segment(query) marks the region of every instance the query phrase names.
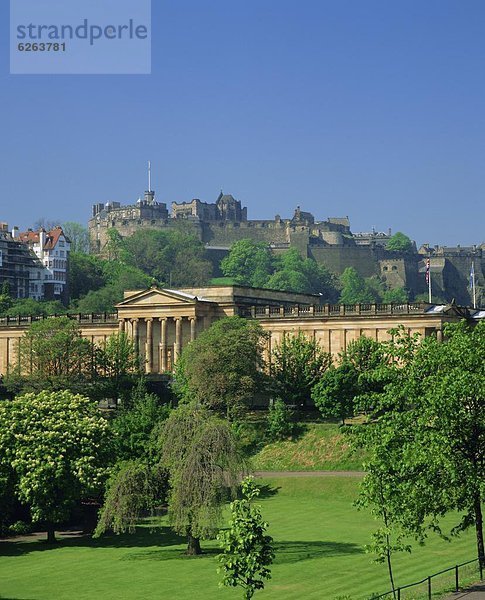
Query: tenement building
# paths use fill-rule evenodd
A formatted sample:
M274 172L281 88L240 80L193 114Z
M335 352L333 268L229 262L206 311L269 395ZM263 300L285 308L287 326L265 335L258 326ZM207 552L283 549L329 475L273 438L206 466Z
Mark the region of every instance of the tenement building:
M44 295L44 281L45 271L42 263L33 251L19 240L18 235L18 229L14 227L10 233L7 223L0 222L0 286L7 282L11 297L16 299L27 298L31 298L37 300L43 299Z
M425 337L431 335L442 336L444 324L465 319L472 323L485 318L485 310L476 310L452 305L434 305L422 303L404 304L321 305L317 296L235 286L175 290L152 288L146 290L126 292L123 300L113 314L72 315L78 322L83 335L93 342L102 345L111 334L124 331L133 338L148 375L153 377L171 372L185 346L218 319L234 315L257 320L268 334L266 358L270 358L272 348L281 341L284 335L300 331L319 342L323 348L335 357L352 341L364 335L381 342L389 338L389 330L401 324L410 334L418 333ZM30 324L39 317L0 318L0 375L5 375L18 364L17 357L22 338Z

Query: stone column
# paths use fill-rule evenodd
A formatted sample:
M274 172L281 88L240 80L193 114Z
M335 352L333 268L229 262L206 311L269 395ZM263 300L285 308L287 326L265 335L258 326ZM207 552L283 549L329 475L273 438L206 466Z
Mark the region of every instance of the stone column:
M196 336L196 327L197 317L191 317L190 320L190 341L194 341Z
M124 319L119 319L118 326L118 331L120 334L124 332L125 330L125 323Z
M139 321L138 317L134 319L132 319L132 328L133 340L135 347L135 349L138 353L139 349L138 328Z
M176 363L180 355L182 347L182 317L174 317L175 325L175 336L174 357L173 362Z
M145 367L146 373L151 373L153 369L153 354L152 350L153 346L153 330L152 332L153 319L149 317L146 321L146 339L145 352L146 360Z
M167 318L161 318L160 321L161 330L159 350L160 350L159 368L160 372L166 372L167 368Z

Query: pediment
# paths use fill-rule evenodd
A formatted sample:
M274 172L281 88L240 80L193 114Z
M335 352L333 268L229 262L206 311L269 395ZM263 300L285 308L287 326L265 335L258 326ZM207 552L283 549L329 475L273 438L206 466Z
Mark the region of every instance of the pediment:
M141 306L163 306L186 305L191 305L195 304L200 300L195 296L173 290L162 289L153 287L148 289L137 292L133 292L115 307L119 309L124 308Z

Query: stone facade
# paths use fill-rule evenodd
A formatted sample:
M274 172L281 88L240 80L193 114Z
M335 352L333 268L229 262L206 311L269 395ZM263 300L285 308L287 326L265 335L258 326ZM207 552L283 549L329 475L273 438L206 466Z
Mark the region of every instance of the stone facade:
M246 208L231 195L221 193L215 203L207 203L197 199L188 202L172 203L170 217L165 204L154 201L154 192L145 192L145 200L139 200L135 205L123 206L114 202L103 205L94 205L89 225L91 245L94 252L103 254L110 228L116 228L122 236L129 236L142 228L169 229L175 227L182 220L189 223L200 240L206 245L209 257L217 268L221 252L228 252L233 243L243 239L249 239L266 244L277 253L294 247L305 257L311 257L339 276L347 267L354 267L362 276L369 277L374 275L383 277L389 288L403 287L410 291L412 296L427 292L423 268L423 252L431 257L433 277L436 281L435 293L447 300L455 299L460 303L467 304L472 300L466 286L472 258L474 260L480 294L485 297L485 255L482 248L427 248L407 254L386 251L391 232L352 233L348 217L331 217L322 221L316 220L312 214L297 207L292 218L282 218L277 214L273 220L248 220Z
M388 339L390 329L402 324L409 333L418 333L424 336L435 334L441 337L444 324L464 319L474 322L485 317L485 312L453 306L438 306L426 304L377 305L373 304L351 306L339 305L320 305L316 296L234 286L173 290L153 288L125 293L125 298L117 307L117 313L97 315L72 315L78 322L83 335L94 343L102 345L111 334L122 331L133 337L148 374L155 377L172 370L184 346L196 337L218 319L235 315L258 320L269 335L265 357L270 358L272 348L279 343L284 335L302 331L307 335L318 340L324 349L335 357L352 341L364 335L380 341ZM39 317L20 317L16 318L0 318L0 375L5 375L17 365L18 350L27 327Z

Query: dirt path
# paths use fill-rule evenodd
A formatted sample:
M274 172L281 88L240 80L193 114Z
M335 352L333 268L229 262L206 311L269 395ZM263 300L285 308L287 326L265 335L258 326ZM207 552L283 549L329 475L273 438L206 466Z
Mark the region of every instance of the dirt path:
M262 478L265 477L270 478L287 477L291 478L318 477L363 477L365 473L362 471L256 471L252 474L256 477Z

